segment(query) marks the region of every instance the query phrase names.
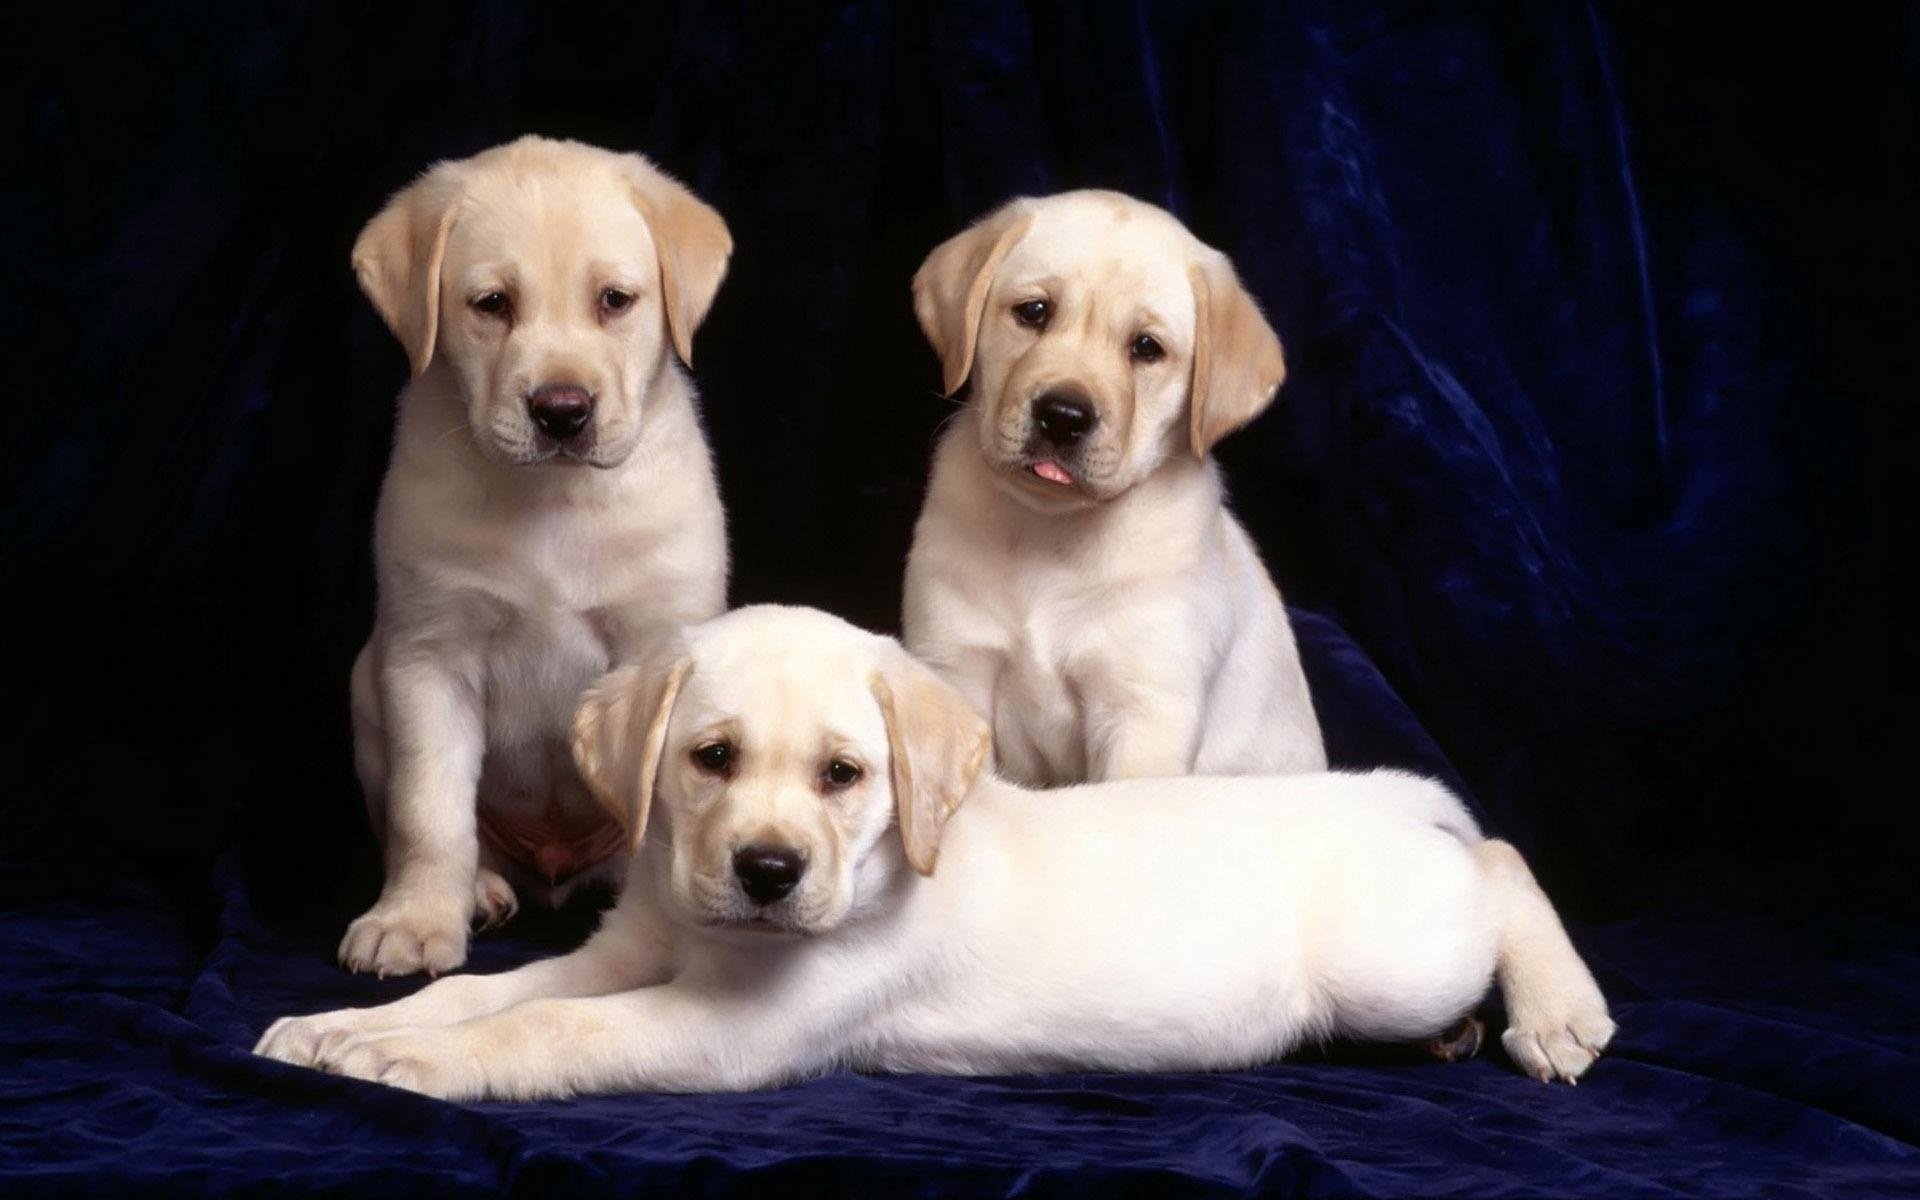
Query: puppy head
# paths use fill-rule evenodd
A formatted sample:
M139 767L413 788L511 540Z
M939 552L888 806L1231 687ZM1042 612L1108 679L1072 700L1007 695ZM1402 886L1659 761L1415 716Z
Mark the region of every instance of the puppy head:
M459 386L470 431L484 454L525 466L555 460L610 468L624 461L636 444L644 396L666 363L667 345L690 366L692 338L724 277L732 241L720 216L639 155L618 154L577 143L527 137L467 159L439 164L397 195L362 231L351 256L361 287L406 349L415 376L443 362Z
M619 668L588 689L575 715L573 750L583 779L626 825L636 846L647 836L668 846L668 896L682 918L695 926L728 932L818 934L835 928L882 890L895 860L880 851L889 837L900 837L908 863L923 875L933 872L944 823L972 787L989 748L986 724L960 696L893 642L816 610L761 606L744 608L688 630L643 661Z
M1170 457L1188 452L1202 459L1220 438L1252 420L1270 403L1285 373L1279 340L1223 255L1202 244L1167 212L1115 192L1086 191L1013 201L933 251L913 280L916 315L942 361L946 391L952 393L971 377L983 455L1008 491L1043 511L1079 507L1113 498L1137 484Z

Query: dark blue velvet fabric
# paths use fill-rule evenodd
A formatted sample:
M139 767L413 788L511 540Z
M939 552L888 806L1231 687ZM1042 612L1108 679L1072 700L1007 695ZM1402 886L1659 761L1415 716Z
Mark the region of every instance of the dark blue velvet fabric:
M1886 782L1908 722L1914 642L1892 579L1913 525L1902 477L1914 409L1916 14L1898 4L1805 10L1597 4L929 5L313 5L294 0L211 11L14 6L0 198L7 248L4 562L14 606L0 885L0 1195L273 1192L827 1194L1854 1196L1920 1194L1920 939L1914 935L1911 791ZM977 1080L835 1076L771 1094L457 1107L253 1060L245 1051L272 1015L388 999L414 985L348 978L329 963L335 938L378 881L346 754L344 675L371 613L367 532L404 360L353 287L344 259L358 225L419 166L532 130L648 151L726 213L740 248L697 355L738 564L733 599L810 602L889 628L932 431L948 410L905 302L909 274L936 241L1010 193L1112 185L1167 205L1234 257L1285 339L1293 372L1274 410L1222 448L1237 506L1292 600L1331 748L1341 765L1399 764L1444 776L1532 857L1619 1009L1617 1048L1578 1089L1541 1088L1489 1056L1451 1067L1346 1047L1244 1074ZM532 917L475 948L478 970L570 945L592 915Z

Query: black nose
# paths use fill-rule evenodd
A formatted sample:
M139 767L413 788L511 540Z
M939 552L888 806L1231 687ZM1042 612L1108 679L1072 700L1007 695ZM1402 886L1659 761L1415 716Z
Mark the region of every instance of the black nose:
M579 434L591 420L594 405L592 396L585 388L571 385L550 385L534 390L528 402L531 419L540 432L556 440L566 440Z
M797 884L804 873L805 863L800 852L790 847L774 845L750 845L738 849L733 856L734 870L746 895L758 905L769 905L786 896Z
M1032 406L1033 418L1043 437L1055 447L1065 449L1077 443L1092 427L1095 422L1093 405L1084 397L1075 392L1064 390L1054 390L1043 394L1034 401Z

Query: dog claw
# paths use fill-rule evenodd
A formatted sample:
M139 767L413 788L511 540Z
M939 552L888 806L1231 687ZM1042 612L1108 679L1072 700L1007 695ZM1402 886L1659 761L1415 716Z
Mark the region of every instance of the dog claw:
M1430 1056L1438 1061L1447 1062L1465 1061L1477 1055L1484 1043L1485 1026L1480 1020L1468 1014L1446 1033L1422 1043L1422 1049Z

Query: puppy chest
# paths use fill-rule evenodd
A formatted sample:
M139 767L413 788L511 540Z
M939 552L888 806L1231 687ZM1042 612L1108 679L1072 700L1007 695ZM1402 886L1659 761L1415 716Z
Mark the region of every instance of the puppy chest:
M1048 639L1029 633L1010 644L996 682L992 717L997 759L1002 769L1028 784L1047 785L1084 779L1087 769L1082 705L1066 669L1066 655Z
M585 617L569 613L521 613L516 613L490 638L485 657L485 684L489 744L498 745L543 742L564 736L581 691L610 667L610 654L599 633Z

